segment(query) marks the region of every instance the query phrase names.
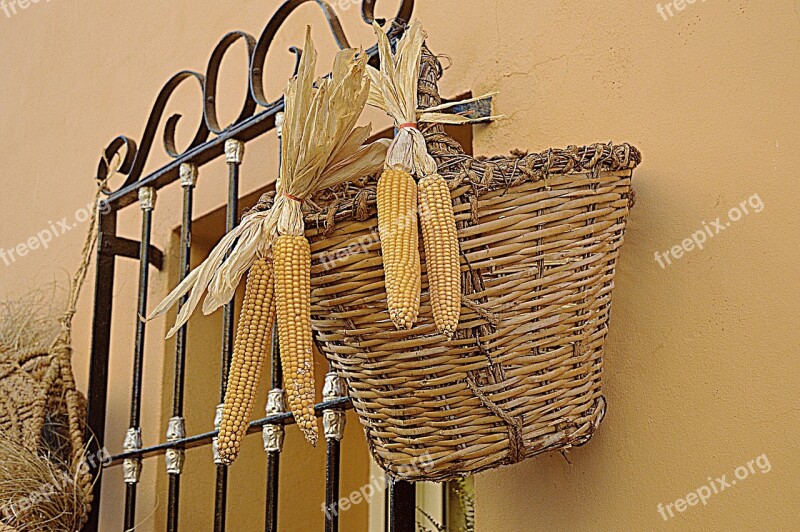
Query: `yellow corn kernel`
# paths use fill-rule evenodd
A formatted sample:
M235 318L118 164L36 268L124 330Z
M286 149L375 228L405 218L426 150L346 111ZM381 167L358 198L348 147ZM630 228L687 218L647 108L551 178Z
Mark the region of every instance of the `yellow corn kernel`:
M288 404L297 424L312 445L316 445L318 434L316 417L314 412L315 394L310 303L310 271L311 257L309 241L303 236L282 235L277 238L273 251L276 281L276 302L281 361Z
M437 173L425 177L419 180L419 212L423 238L430 299L434 321L438 331L449 339L456 331L460 317L461 301L460 250L453 207L449 189L444 179Z
M257 259L250 269L236 335L226 391L218 439L219 456L224 463L229 464L235 460L239 452L250 421L260 379L265 353L268 348L275 317L275 306L274 293L275 279L271 262L264 259Z
M386 169L378 180L377 189L377 199L378 221L388 306L390 316L397 329L410 329L418 317L421 287L421 270L418 237L417 204L417 186L412 176L406 172Z

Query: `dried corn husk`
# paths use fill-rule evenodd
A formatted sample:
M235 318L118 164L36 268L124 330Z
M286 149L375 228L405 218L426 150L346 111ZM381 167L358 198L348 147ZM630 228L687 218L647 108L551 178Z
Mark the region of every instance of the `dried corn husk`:
M305 44L312 49L305 51L296 77L289 82L286 94L286 109L282 150L282 163L277 189L275 209L279 214L277 229L280 234L303 235L302 204L314 191L337 184L330 174L325 176L325 170L334 164L341 170L341 163L363 144L369 134L369 128L354 128L369 96L369 81L365 74L367 56L353 49L345 50L337 54L331 76L322 80L314 87L313 82L316 54L308 33ZM332 172L334 177L353 177L347 173Z
M278 234L303 235L302 201L307 199L316 191L328 188L378 172L383 166L388 145L387 139L364 145L370 134L370 126L354 127L369 96L369 79L365 73L367 56L352 49L340 51L336 56L331 75L313 82L317 56L308 28L303 56L296 76L289 82L285 96L285 116L282 141L282 164L278 181L276 201L270 210L252 213L245 217L240 225L222 238L203 263L192 271L148 316L148 320L163 314L189 292L188 297L167 337L172 336L189 318L199 303L204 292L208 290L202 310L206 315L230 301L242 277L257 257L269 257Z
M391 46L387 35L377 23L373 24L376 32L381 60L380 70L368 66L371 83L368 103L382 109L394 119L396 126L417 123L417 99L418 77L422 46L426 36L417 20L416 21L410 25L397 45L396 55L392 53ZM416 127L400 127L387 152L386 168L416 174L428 175L436 171L436 163L428 153L424 137Z
M422 123L465 124L501 118L497 115L489 118L474 119L463 116L440 112L457 105L461 105L482 99L497 94L492 93L423 110L417 109L418 80L422 47L426 36L419 21L414 21L406 30L403 36L397 44L396 53L392 53L391 45L387 34L377 23L373 23L378 42L379 51L381 59L380 71L368 65L367 71L371 81L368 104L382 109L391 117L399 128L387 152L386 168L407 172L420 178L437 172L436 163L428 153L424 137L415 124Z

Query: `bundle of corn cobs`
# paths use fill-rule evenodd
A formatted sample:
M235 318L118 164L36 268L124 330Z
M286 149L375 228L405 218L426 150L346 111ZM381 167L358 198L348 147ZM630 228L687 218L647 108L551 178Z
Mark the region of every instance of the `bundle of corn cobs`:
M458 325L460 310L460 271L458 238L449 190L428 152L417 122L465 123L470 119L436 112L443 109L416 110L418 70L424 34L418 22L409 27L393 55L387 35L376 24L381 60L380 71L366 65L367 56L352 49L338 52L330 77L315 79L314 72L317 55L308 30L301 64L286 90L281 164L274 203L270 209L245 215L240 225L221 240L209 257L163 300L147 319L160 315L191 291L168 337L187 322L206 290L203 312L208 314L231 300L243 274L249 270L244 299L235 341L218 440L219 457L228 464L236 458L249 423L272 326L277 318L281 362L289 406L300 429L313 445L317 441L310 302L310 245L304 234L303 203L317 192L382 171L377 188L378 217L388 305L392 321L399 328L410 329L418 317L421 287L421 269L418 242L418 223L422 227L434 320L438 331L449 339ZM365 145L371 128L354 126L367 102L386 111L394 119L397 133L394 139Z

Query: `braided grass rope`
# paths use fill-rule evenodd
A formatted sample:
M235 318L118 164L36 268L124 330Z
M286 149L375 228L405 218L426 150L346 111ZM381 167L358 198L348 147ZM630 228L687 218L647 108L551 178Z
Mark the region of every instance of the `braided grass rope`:
M435 333L424 270L420 321L409 331L394 328L386 307L375 207L375 176L317 194L306 210L306 235L312 243L312 321L317 345L345 379L375 460L393 476L413 480L444 480L515 462L547 451L562 450L588 442L606 411L602 392L603 348L608 326L615 268L633 195L630 177L642 158L632 145L599 144L533 153L514 152L510 157L472 158L436 124L424 130L428 147L452 192L462 254L462 319L451 342ZM442 70L436 58L424 48L419 88L421 109L441 104L436 84ZM270 205L267 197L255 209Z

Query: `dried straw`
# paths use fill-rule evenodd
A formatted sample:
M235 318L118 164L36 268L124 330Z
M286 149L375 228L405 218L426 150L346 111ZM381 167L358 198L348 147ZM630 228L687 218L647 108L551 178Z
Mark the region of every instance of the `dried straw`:
M63 313L63 306L64 294L56 282L50 285L38 287L28 292L22 297L0 301L0 353L9 350L47 350L61 331L59 319Z
M71 469L68 464L60 463L56 454L43 455L6 434L0 431L0 456L4 457L0 465L0 523L19 532L70 532L79 530L89 505L86 493L76 475L67 474Z
M277 198L271 210L247 214L239 226L225 236L202 263L156 307L147 319L152 319L164 313L186 294L191 292L168 336L172 336L189 319L207 288L208 293L203 305L205 315L230 301L243 275L257 258L270 256L273 243L279 234L300 235L304 233L302 204L317 191L330 188L378 172L385 160L388 141L383 140L363 146L371 131L370 126L354 127L366 103L369 93L369 79L366 75L366 55L353 49L342 50L336 56L331 75L314 81L317 54L308 27L303 55L297 75L289 82L285 96L285 117L282 141L282 164L277 185Z

